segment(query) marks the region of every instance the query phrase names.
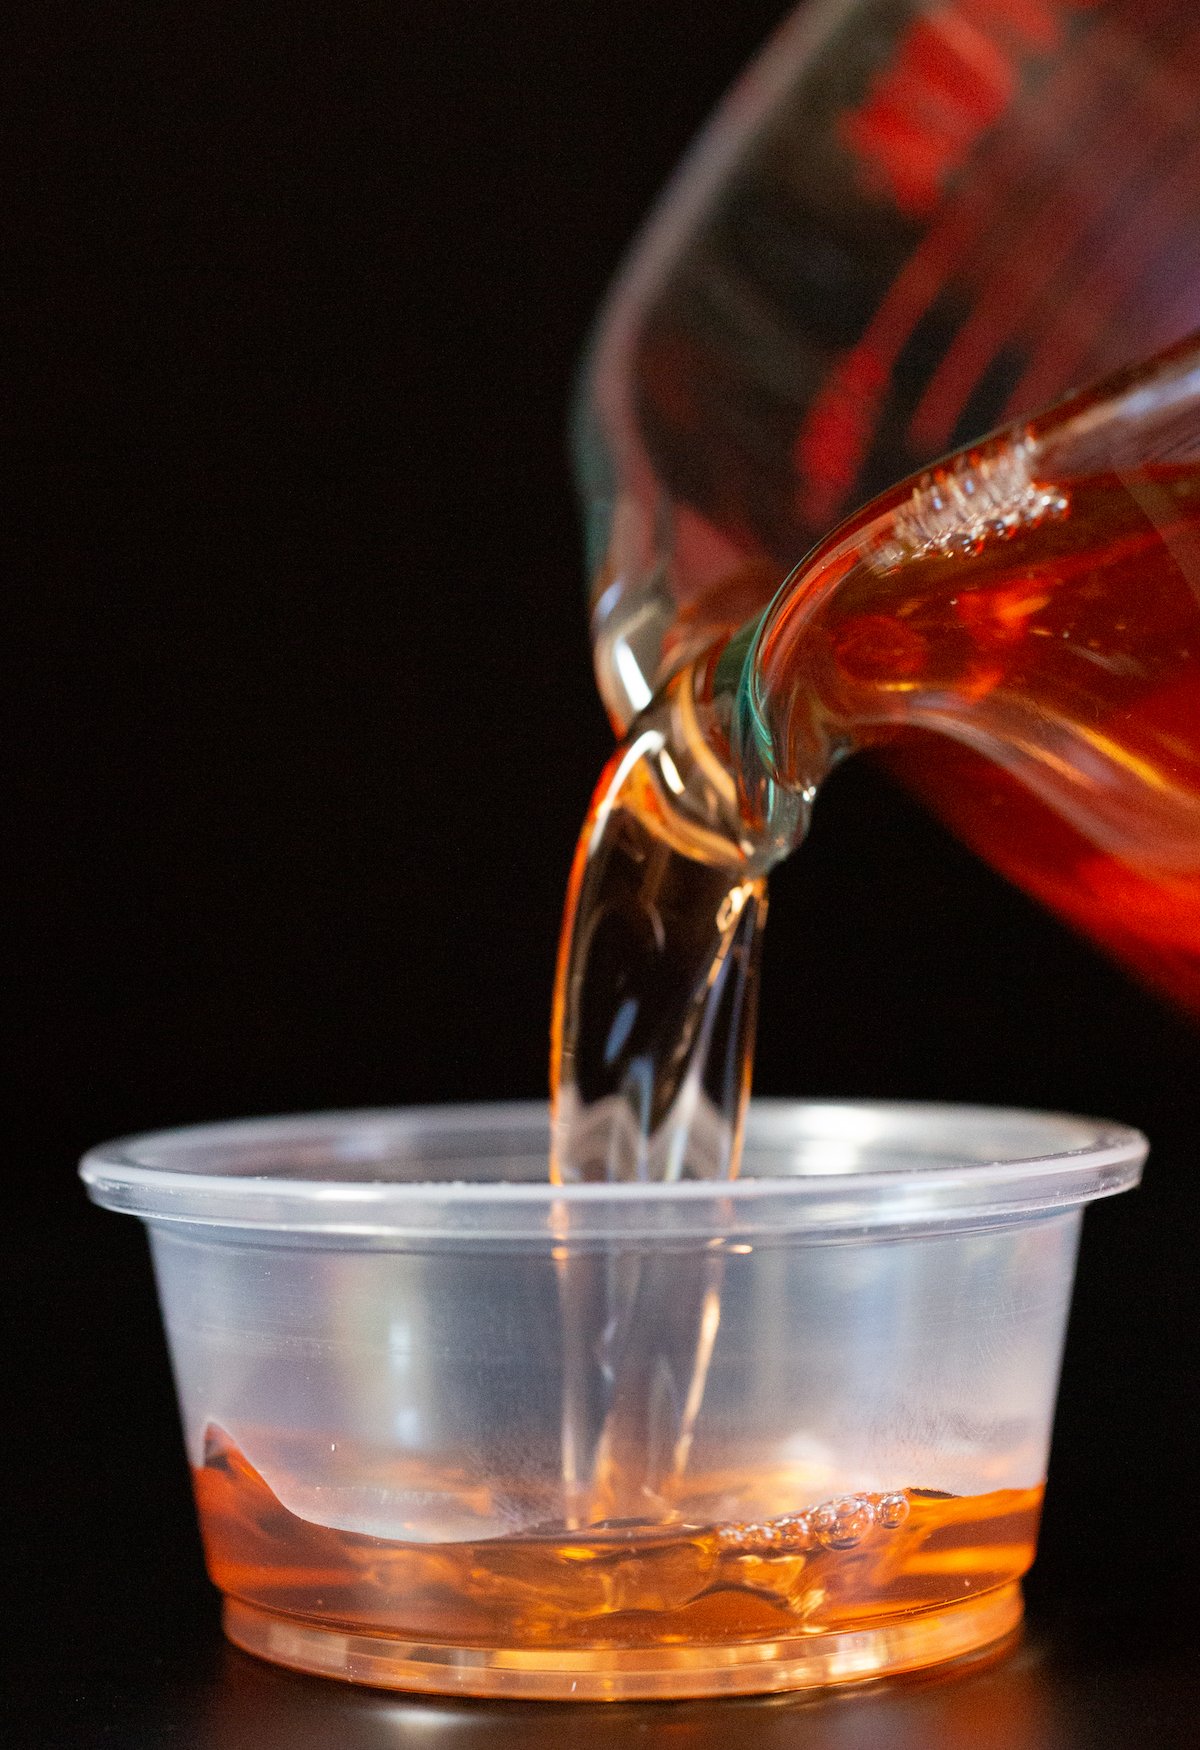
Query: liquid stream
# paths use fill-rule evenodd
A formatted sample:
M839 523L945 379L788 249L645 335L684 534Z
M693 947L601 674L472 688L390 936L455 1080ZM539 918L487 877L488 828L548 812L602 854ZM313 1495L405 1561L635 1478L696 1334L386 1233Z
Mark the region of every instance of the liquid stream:
M1041 1504L1040 1487L959 1498L915 1489L842 1497L766 1521L706 1524L600 1524L577 1536L560 1526L540 1532L436 1544L406 1543L316 1524L291 1512L223 1431L210 1427L203 1464L193 1478L210 1574L222 1592L263 1609L332 1626L367 1629L405 1639L509 1649L640 1647L669 1643L722 1644L868 1628L877 1621L957 1603L1019 1579L1032 1559Z

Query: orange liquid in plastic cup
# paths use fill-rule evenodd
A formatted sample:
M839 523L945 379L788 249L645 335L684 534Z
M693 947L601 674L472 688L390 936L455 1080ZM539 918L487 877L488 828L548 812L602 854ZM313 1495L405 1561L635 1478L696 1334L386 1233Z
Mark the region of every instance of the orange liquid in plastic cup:
M226 1632L247 1650L296 1668L402 1689L484 1696L621 1699L753 1693L843 1682L926 1666L997 1641L1020 1621L1020 1577L1032 1560L1082 1206L1136 1183L1146 1147L1136 1132L1090 1120L972 1108L761 1101L752 1108L738 1181L547 1184L548 1115L538 1106L454 1108L253 1121L150 1136L94 1150L82 1168L92 1198L147 1222L210 1572L225 1596ZM706 1355L698 1401L686 1405L699 1347ZM679 1309L647 1330L638 1306ZM625 1450L611 1444L612 1427L640 1432Z

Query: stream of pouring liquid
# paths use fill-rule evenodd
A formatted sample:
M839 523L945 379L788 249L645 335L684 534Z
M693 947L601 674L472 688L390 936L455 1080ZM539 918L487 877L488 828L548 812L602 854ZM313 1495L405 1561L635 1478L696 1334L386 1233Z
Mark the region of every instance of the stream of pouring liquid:
M824 596L802 577L771 611L758 653L758 704L785 791L811 793L815 745L848 747L886 738L910 782L982 855L1194 1012L1200 1012L1200 463L1159 464L1079 479L1025 522L967 552L934 544L862 565ZM681 727L678 703L704 690L693 673L640 719L605 771L581 838L568 894L553 1018L553 1176L561 1181L732 1177L736 1172L751 1066L767 864L779 855L739 839L710 742ZM661 1511L686 1463L720 1315L720 1257L692 1265L642 1252L613 1260L571 1259L561 1267L570 1381L563 1464L581 1522ZM576 1334L603 1329L599 1355Z
M644 725L606 767L578 845L568 892L553 1021L554 1087L554 1150L551 1175L559 1182L653 1180L730 1176L736 1171L741 1115L748 1092L754 1039L758 957L766 907L766 879L717 856L692 855L667 821L658 785L673 763L660 731Z
M664 771L676 772L661 730L644 722L612 759L601 780L578 846L569 886L553 1021L553 1176L558 1182L724 1178L735 1174L752 1063L759 954L766 904L765 879L724 858L717 837L683 846L660 798ZM660 1516L668 1509L671 1480L683 1477L719 1318L722 1260L640 1250L605 1256L565 1255L558 1267L565 1339L564 1484L575 1524Z

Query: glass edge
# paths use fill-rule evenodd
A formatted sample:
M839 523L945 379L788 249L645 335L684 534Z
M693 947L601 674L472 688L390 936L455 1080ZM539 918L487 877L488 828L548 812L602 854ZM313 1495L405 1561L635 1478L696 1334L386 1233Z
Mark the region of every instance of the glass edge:
M410 1184L334 1185L303 1181L237 1180L234 1195L228 1179L191 1176L183 1185L176 1176L147 1168L107 1174L97 1161L80 1168L89 1196L99 1206L153 1223L194 1226L246 1234L271 1232L481 1245L491 1240L525 1240L539 1245L618 1240L702 1240L706 1235L768 1238L851 1231L931 1230L973 1221L995 1224L1074 1209L1132 1188L1139 1182L1147 1147L1135 1134L1118 1146L1030 1162L983 1163L902 1174L819 1175L803 1180L693 1181L672 1185ZM475 1216L467 1226L445 1221L445 1209Z

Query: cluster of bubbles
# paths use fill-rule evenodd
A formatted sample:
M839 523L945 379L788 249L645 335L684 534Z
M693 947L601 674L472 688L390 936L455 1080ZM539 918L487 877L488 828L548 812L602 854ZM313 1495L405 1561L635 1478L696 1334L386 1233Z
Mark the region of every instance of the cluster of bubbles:
M856 1548L875 1530L894 1531L905 1523L911 1508L905 1491L872 1494L860 1493L835 1497L812 1508L760 1523L731 1524L721 1528L719 1539L722 1550L745 1555L790 1557L822 1549L839 1552Z
M888 572L913 559L933 554L973 553L980 551L990 537L1007 538L1021 528L1035 526L1045 518L1063 515L1069 506L1067 497L1059 490L1034 478L1039 448L1030 433L1015 441L1002 439L983 450L961 455L949 466L924 475L908 503L894 511L890 535L879 540L869 558L874 569Z

